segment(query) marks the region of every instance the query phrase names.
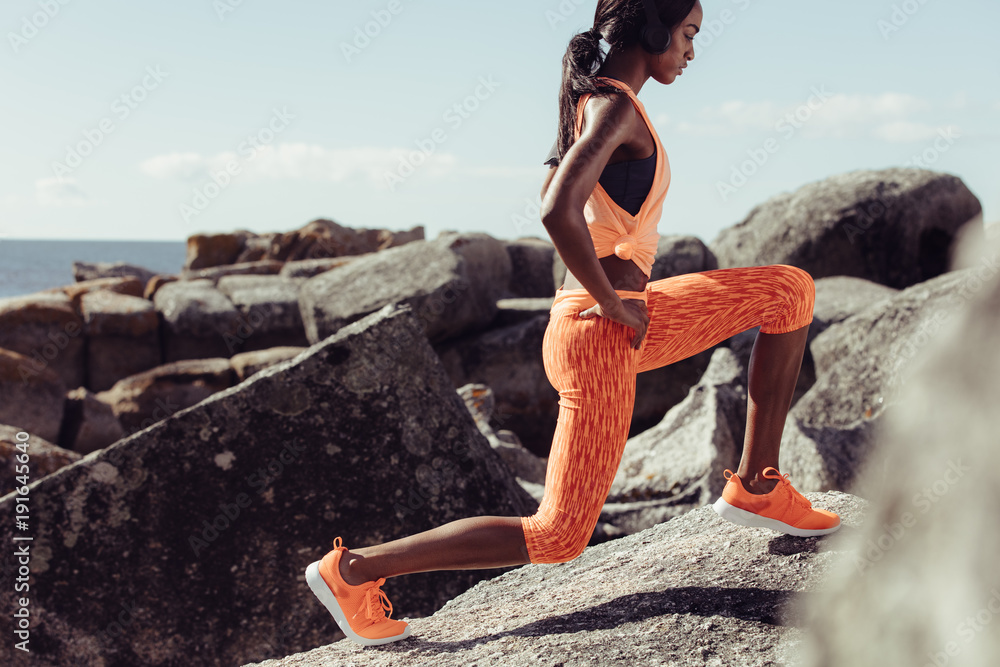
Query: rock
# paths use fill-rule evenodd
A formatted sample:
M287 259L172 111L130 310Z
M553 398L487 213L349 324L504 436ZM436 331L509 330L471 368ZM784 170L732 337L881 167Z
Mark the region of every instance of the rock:
M5 493L13 492L23 485L25 479L30 484L79 459L80 454L59 447L38 436L16 427L0 424L0 488ZM23 466L26 462L27 468L26 475Z
M268 259L259 261L240 263L197 270L185 270L181 275L182 280L208 280L217 285L223 277L232 276L275 276L284 268L282 262Z
M659 241L649 281L653 281L684 274L719 269L716 258L703 242L698 237L683 235L661 235ZM565 265L556 252L553 262L553 277L557 288L563 285L567 271Z
M659 239L655 262L651 270L650 281L654 281L685 274L715 270L719 268L717 259L701 239L695 236L681 235L664 235Z
M503 243L483 233L443 234L433 241L417 241L359 258L347 265L307 280L300 293L300 307L309 343L316 343L348 324L388 304L397 303L411 306L433 344L487 326L496 314L496 303L510 279L510 261Z
M547 457L555 430L558 413L558 393L549 382L545 372L542 353L542 341L550 317L546 312L527 322L471 335L444 343L435 347L443 365L456 388L472 383L488 385L494 394L496 410L491 425L497 429L512 430L532 453Z
M827 329L814 339L810 347L817 371L817 381L791 410L782 437L780 465L800 490L850 489L862 463L874 448L884 416L898 401L895 395L899 386L904 383L914 359L925 354L925 348L954 317L957 308L968 299L976 282L975 268L948 272L925 282L910 287Z
M112 406L114 413L127 433L131 434L148 427L184 409L197 404L212 395L236 384L236 376L227 358L215 358L178 361L163 365L121 380L110 389L97 394L98 399Z
M67 387L81 386L84 381L84 349L83 322L73 307L69 297L62 293L52 292L0 299L0 347L22 354L32 361L26 368L36 371L51 369L58 375Z
M94 450L101 449L124 438L125 432L112 407L100 399L85 387L79 387L66 394L66 412L63 418L62 428L59 432L59 441L65 448L81 454L88 454Z
M395 231L380 229L349 228L330 220L319 219L309 223L299 230L274 236L263 258L291 261L367 254L425 239L424 229L421 225L406 231Z
M511 298L535 298L554 297L555 289L552 283L553 259L556 253L553 244L546 240L535 238L522 238L505 244L511 263L511 278L506 294Z
M783 193L754 208L744 221L722 231L710 245L722 268L776 264L789 264L807 270L816 279L840 274L862 278L900 289L925 281L946 272L957 230L983 212L979 201L957 177L921 169L893 168L879 171L857 170L806 185L793 193Z
M331 618L306 587L303 570L329 550L335 535L351 548L394 539L468 516L530 514L536 508L482 437L423 336L413 313L390 307L348 327L306 352L196 406L85 458L40 481L32 490L31 615L47 622L31 626L32 659L39 665L100 664L108 666L208 664L234 665L320 646L336 635ZM389 591L397 617L427 615L477 582L504 570L420 573L393 580ZM0 539L10 546L14 529L15 496L0 500ZM0 593L0 605L13 610L17 593L8 585ZM115 628L123 605L131 611L123 632ZM14 642L6 641L0 651L9 656Z
M0 348L0 423L8 424L36 435L48 441L57 441L64 410L65 384L52 369L33 367L30 359L13 351Z
M112 263L94 263L75 261L73 265L74 280L78 283L100 279L125 277L138 279L143 285L155 274L151 271L142 267L122 262Z
M492 390L484 384L468 384L459 388L458 391L481 433L485 436L494 450L498 453L521 484L531 493L544 485L546 469L546 460L535 455L523 446L516 434L509 430L495 431L490 424L495 408L495 399ZM535 499L540 502L541 498L540 493ZM526 486L523 482L528 482L531 486Z
M64 294L69 297L75 308L79 311L79 302L83 295L101 291L139 297L143 296L145 282L134 276L91 279L79 282L59 288Z
M808 332L806 347L791 401L790 408L795 406L802 396L815 384L817 371L810 347L814 339L829 327L898 292L894 289L863 279L844 276L832 276L814 281L816 293L813 319ZM760 327L756 326L731 338L724 343L737 355L743 366L749 368L752 352Z
M828 572L849 558L827 538L795 538L759 528L743 528L724 521L706 506L665 523L626 537L586 549L576 560L559 565L529 564L475 586L429 617L411 621L412 637L371 650L343 640L309 652L256 664L260 667L315 667L322 665L350 665L354 667L505 665L584 665L619 666L674 665L742 667L793 664L805 619L789 608L789 602L816 595L815 588L824 587ZM836 492L807 496L817 505L840 513L846 527L858 526L864 514L864 500Z
M125 433L111 405L100 400L83 386L67 393L65 405L65 413L59 439L65 449L84 454L107 446L124 437Z
M234 352L238 349L249 351L260 350L278 346L308 346L299 306L298 295L304 279L289 279L278 276L233 275L221 278L218 283L218 289L229 298L243 316L246 326L238 329L235 339L230 341Z
M241 382L261 371L284 361L294 358L307 349L306 347L297 347L283 346L268 349L246 352L235 355L230 359L230 364L237 376L237 381Z
M238 334L240 328L249 326L233 303L208 280L180 281L164 285L157 291L153 302L162 319L161 330L164 352L163 357L166 362L188 359L228 357L240 351L241 339Z
M335 258L324 258L300 260L286 262L280 272L281 276L287 278L310 278L338 267L343 266L357 258L355 257L337 257Z
M692 387L696 385L709 364L714 350L725 345L725 341L719 344L680 361L663 367L637 374L636 395L629 437L633 437L660 423L668 411L685 399Z
M899 408L888 414L877 451L861 474L857 488L872 500L865 522L838 542L850 556L828 576L828 586L804 602L807 634L801 664L807 667L826 665L878 666L887 665L955 665L985 667L1000 664L1000 634L996 628L1000 606L1000 533L995 529L1000 511L1000 488L995 482L1000 463L997 434L1000 430L1000 308L1000 239L993 238L984 253L978 247L960 248L954 265L980 273L981 283L951 316L946 327L928 341L899 396Z
M671 409L660 424L627 441L619 469L614 480L601 519L628 532L636 532L715 500L719 497L726 482L723 473L726 468L736 471L742 454L747 420L747 370L732 351L725 348L717 348L703 377L682 402Z
M146 284L143 295L144 298L152 301L160 287L169 283L176 282L179 278L175 275L155 275Z
M244 229L233 233L208 235L204 234L197 234L190 236L187 240L187 255L184 270L189 271L232 264L236 262L243 248L246 239L254 234Z
M93 391L101 391L111 388L118 380L161 365L161 351L158 316L152 302L142 298L105 291L87 293L81 297L80 308L86 334L87 386Z
M497 313L489 328L496 329L523 323L550 313L554 298L517 298L515 299L501 299L497 301Z

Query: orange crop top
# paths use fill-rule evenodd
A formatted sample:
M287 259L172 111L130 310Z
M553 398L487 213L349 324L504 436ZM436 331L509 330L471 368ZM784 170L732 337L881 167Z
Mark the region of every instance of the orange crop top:
M621 88L627 93L645 121L654 140L656 149L656 163L654 180L649 192L638 213L634 216L617 204L598 182L585 205L584 214L598 258L614 255L626 260L632 260L649 278L657 249L659 236L657 226L662 213L662 207L670 182L669 163L662 145L642 104L629 86L624 82L607 77L597 77ZM574 138L578 140L582 131L585 105L591 94L583 94L578 103Z

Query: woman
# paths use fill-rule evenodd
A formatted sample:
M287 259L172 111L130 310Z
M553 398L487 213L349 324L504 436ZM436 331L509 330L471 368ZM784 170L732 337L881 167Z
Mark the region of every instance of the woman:
M564 285L557 291L542 345L547 377L560 394L558 422L548 461L544 498L532 517L473 517L384 544L349 551L337 537L334 550L308 568L305 578L351 640L370 646L409 637L408 624L385 616L392 608L380 587L387 577L434 570L494 568L533 563L562 563L577 558L589 541L620 461L633 411L637 373L680 361L755 326L761 326L750 360L748 422L742 459L736 474L726 470L727 484L714 509L727 520L803 536L830 533L840 526L836 514L814 509L777 470L780 438L801 362L814 303L814 283L806 271L786 265L716 270L648 282L658 237L656 227L669 181L669 168L663 148L636 94L648 78L669 86L694 57L693 40L701 25L702 9L698 0L654 0L629 0L599 0L593 30L573 37L563 62L559 135L543 191L542 220L568 270ZM602 37L612 46L605 58L599 44Z

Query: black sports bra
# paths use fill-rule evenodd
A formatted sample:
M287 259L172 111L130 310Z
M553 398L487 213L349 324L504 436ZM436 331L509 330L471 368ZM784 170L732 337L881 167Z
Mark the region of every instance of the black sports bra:
M599 183L613 201L633 216L637 214L648 195L654 180L657 154L655 147L652 155L643 159L607 164L599 179ZM556 141L553 146L544 164L558 166L559 160Z

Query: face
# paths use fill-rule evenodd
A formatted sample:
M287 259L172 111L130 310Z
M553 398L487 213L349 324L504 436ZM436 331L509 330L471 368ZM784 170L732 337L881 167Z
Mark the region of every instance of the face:
M652 56L654 63L652 77L659 82L668 85L674 82L682 73L683 69L694 57L694 37L700 30L703 17L703 11L700 1L697 1L689 14L673 32L671 45L666 52L657 56Z

